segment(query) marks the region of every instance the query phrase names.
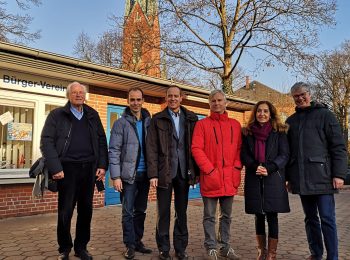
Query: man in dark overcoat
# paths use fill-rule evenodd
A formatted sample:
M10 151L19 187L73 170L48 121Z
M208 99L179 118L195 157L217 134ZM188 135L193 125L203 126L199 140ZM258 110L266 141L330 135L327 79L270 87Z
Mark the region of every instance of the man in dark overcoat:
M288 118L286 122L290 125L288 136L290 148L290 160L286 170L286 178L289 182L289 186L292 192L300 195L301 201L305 216L305 226L308 243L311 254L308 259L313 260L321 260L324 252L323 241L327 252L327 260L338 260L338 243L336 223L334 194L343 187L344 181L347 171L347 152L340 126L334 114L323 104L311 100L310 84L299 82L292 86L291 91L292 96L296 105L296 112Z
M59 246L59 255L58 259L69 259L69 254L73 246L73 243L70 231L73 212L77 203L77 212L76 233L74 243L74 247L75 255L81 259L86 260L92 259L91 254L87 250L87 245L90 239L90 230L93 207L93 198L95 182L100 183L104 177L108 166L108 156L106 136L98 113L92 108L84 103L87 91L86 87L78 82L73 82L67 86L67 97L69 101L64 107L57 108L50 112L45 122L41 135L41 141L40 148L49 172L53 179L57 181L58 191L58 211L57 238Z
M191 148L192 136L195 123L198 119L195 114L181 105L182 99L182 90L177 86L171 86L167 89L165 98L167 106L164 110L154 115L151 122L146 140L147 162L147 171L151 186L157 189L157 208L158 214L156 232L156 240L159 251L159 259L171 259L169 254L170 248L170 238L169 234L170 220L170 210L172 198L172 193L174 193L175 217L173 235L173 243L177 259L189 259L186 250L188 243L187 212L189 185L194 184L199 171L192 157Z

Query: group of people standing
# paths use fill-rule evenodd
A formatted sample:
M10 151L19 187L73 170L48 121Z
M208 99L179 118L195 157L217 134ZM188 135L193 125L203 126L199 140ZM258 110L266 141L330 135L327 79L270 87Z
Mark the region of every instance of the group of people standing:
M52 178L58 180L58 222L57 231L60 259L69 259L70 250L74 247L75 255L83 259L93 259L87 248L90 237L90 229L94 183L103 179L108 166L115 190L121 193L123 241L126 247L124 258L133 260L136 251L147 255L153 251L142 243L149 188L154 187L157 193L157 220L155 237L160 259L171 259L170 228L172 193L174 197L175 217L173 231L173 245L177 259L189 259L186 250L188 244L187 211L189 187L199 182L204 206L203 211L204 244L208 259L241 259L230 243L230 229L233 198L237 194L241 179L241 170L245 165L245 209L247 214L255 214L255 221L258 255L257 260L275 260L278 240L278 213L290 212L287 189L300 195L305 215L305 228L311 254L309 260L321 260L323 253L323 239L327 252L327 260L338 259L337 233L336 229L334 193L343 185L347 167L347 153L339 125L334 115L324 105L311 101L310 86L304 83L296 83L290 91L296 105L296 113L287 119L286 124L282 123L274 106L269 101L260 101L254 107L246 127L242 129L238 121L228 117L226 94L220 90L213 90L209 96L210 116L199 121L194 113L181 105L183 94L179 86L170 86L165 92L166 109L152 116L143 106L144 96L141 88L130 88L127 99L128 105L123 114L113 125L108 150L105 134L97 112L85 104L86 87L74 81L67 88L68 102L65 107L53 110L47 118L41 137L41 149ZM77 203L77 226L74 244L70 235L71 217ZM219 227L216 235L216 214L219 202ZM265 230L265 219L268 224L268 236Z

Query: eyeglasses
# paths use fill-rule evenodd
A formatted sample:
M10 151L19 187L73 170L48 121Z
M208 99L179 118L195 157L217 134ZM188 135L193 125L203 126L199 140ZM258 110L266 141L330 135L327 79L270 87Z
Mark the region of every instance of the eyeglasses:
M299 94L292 95L293 99L303 98L307 95L305 94L309 92L307 91L304 92Z
M79 95L83 95L86 93L82 91L77 92L73 91L72 93L71 91L71 95L77 96L77 95L81 96Z

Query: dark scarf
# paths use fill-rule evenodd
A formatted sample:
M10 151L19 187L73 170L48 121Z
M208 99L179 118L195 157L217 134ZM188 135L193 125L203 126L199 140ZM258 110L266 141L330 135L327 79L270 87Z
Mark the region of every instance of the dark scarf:
M272 129L272 126L270 122L268 122L261 126L259 123L257 123L251 126L251 130L255 139L255 159L260 163L265 163L265 157L266 141Z

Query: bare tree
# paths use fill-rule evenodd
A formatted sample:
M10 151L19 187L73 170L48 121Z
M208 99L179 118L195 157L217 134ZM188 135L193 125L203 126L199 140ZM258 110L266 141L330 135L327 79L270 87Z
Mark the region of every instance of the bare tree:
M149 31L142 27L135 27L133 31L128 31L128 35L123 35L124 27L124 18L111 15L109 19L112 29L105 32L99 37L97 43L93 42L87 34L83 32L79 35L74 46L74 55L81 59L96 63L125 69L140 73L147 74L155 68L162 65L160 59L153 59L149 58L147 63L142 63L136 59L141 59L141 53L143 57L153 57L154 46L159 46L159 37L154 37L150 36ZM135 55L135 51L138 52L139 55ZM156 47L159 52L159 47Z
M96 52L96 58L97 62L104 65L117 67L121 67L122 63L122 37L121 33L117 30L109 30L111 31L104 32L100 38L95 48Z
M121 53L122 49L122 37L118 30L110 30L103 33L98 39L97 44L84 32L80 33L73 48L73 54L79 58L87 61L109 66L121 67L122 61L122 57Z
M41 0L15 0L20 9L25 10L31 9L30 8L30 4L33 4L37 6L41 5Z
M310 57L304 67L304 71L314 82L314 92L313 94L316 99L328 105L334 112L337 118L340 123L345 140L348 141L349 114L350 96L350 40L347 40L342 44L340 48L332 51L324 52L319 55Z
M73 54L77 56L78 58L91 62L95 62L96 58L95 55L95 51L96 47L95 44L91 38L83 31L79 34L79 35L74 46L73 47Z
M20 15L22 14L17 14L9 13L6 9L7 1L0 1L0 41L9 42L20 42L33 41L40 38L40 29L34 32L30 32L29 27L33 19L34 18L27 14ZM24 10L28 10L32 4L38 6L41 4L41 0L16 0L17 6L18 4L19 9Z
M336 8L335 0L200 0L160 0L159 10L162 32L162 49L167 55L186 62L202 70L218 75L222 82L223 89L227 93L232 93L233 73L237 67L242 56L254 50L260 51L264 56L260 63L267 65L277 62L292 67L297 59L303 57L305 49L317 46L318 40L318 30L321 26L334 24L334 16Z
M201 70L182 60L176 59L172 57L166 56L163 52L163 62L163 72L165 67L165 72L163 77L187 84L193 85L200 86L207 89L218 89L222 88L222 81L220 77L216 74ZM242 87L245 83L245 71L241 67L237 67L233 72L233 85L237 87Z

